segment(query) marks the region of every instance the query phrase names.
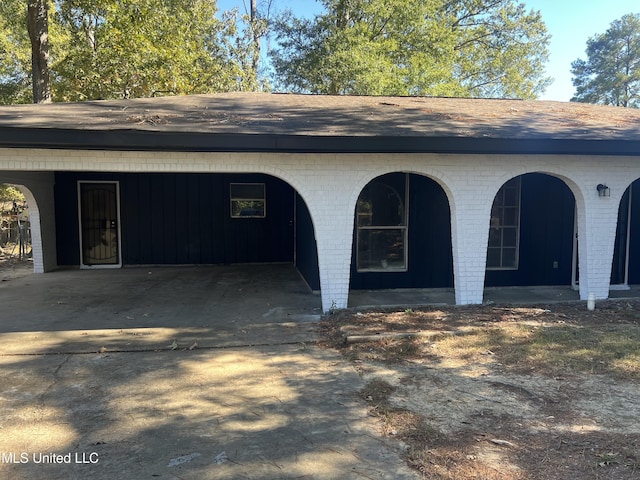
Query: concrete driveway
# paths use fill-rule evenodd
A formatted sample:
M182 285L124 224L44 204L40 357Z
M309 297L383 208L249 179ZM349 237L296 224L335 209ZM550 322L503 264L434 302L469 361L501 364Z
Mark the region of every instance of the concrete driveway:
M0 479L112 479L116 478L201 479L289 479L402 479L419 478L404 463L397 448L378 434L378 422L368 415L368 407L358 394L365 384L351 365L334 352L316 347L316 324L320 311L320 297L311 293L290 266L269 266L130 269L107 271L64 271L0 281L0 304L3 310L0 327Z
M312 332L321 314L320 296L312 293L292 265L243 265L230 267L219 266L201 267L132 268L112 270L63 270L40 275L26 275L0 282L0 332L5 340L4 353L44 353L112 351L157 350L175 342L181 347L197 343L200 348L239 346L313 340Z
M376 420L367 415L367 407L357 394L364 384L352 367L333 352L301 344L239 348L80 354L0 356L0 479L113 479L117 478L202 479L419 479L401 460L398 449L379 436Z

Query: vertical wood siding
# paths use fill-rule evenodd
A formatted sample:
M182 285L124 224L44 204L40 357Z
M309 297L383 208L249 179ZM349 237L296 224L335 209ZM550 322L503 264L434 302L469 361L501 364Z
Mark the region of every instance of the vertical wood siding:
M262 262L292 262L294 255L294 191L288 184L271 176L255 174L101 174L62 172L56 174L55 194L56 198L58 261L60 265L79 265L77 202L77 180L107 180L120 181L123 264L128 265L161 264L212 264ZM230 218L229 184L234 182L266 183L267 218Z
M571 285L575 202L572 192L562 180L549 175L533 173L522 175L519 262L517 270L490 270L486 271L485 286Z

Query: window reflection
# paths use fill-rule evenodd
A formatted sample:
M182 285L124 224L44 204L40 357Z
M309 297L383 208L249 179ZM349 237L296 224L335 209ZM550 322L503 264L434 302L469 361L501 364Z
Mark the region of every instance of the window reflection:
M363 190L357 202L357 270L362 271L406 271L407 255L406 249L407 221L406 196L408 189L408 174L391 174L379 178L368 184Z

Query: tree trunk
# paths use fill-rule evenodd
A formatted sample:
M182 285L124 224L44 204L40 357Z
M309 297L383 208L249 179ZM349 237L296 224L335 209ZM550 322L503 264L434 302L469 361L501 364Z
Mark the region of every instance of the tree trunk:
M349 3L347 0L340 0L337 5L336 10L336 24L337 28L341 30L346 28L348 25L350 20Z
M48 9L47 0L28 0L27 19L27 27L31 42L32 52L32 79L33 99L34 103L51 103L51 91L49 65L48 21Z
M260 53L260 49L261 37L262 33L260 28L257 24L258 18L257 4L257 0L251 0L250 5L250 20L252 28L254 47L254 53L252 61L252 67L253 71L257 79L257 74L259 65Z

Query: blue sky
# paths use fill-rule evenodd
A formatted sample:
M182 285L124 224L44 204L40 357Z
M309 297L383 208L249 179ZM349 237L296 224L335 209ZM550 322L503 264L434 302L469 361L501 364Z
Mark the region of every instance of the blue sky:
M628 13L640 13L640 3L636 0L520 0L529 8L540 11L549 31L552 36L549 61L547 65L547 75L553 77L555 81L541 98L551 100L567 101L573 96L574 90L571 80L571 62L579 58L586 58L585 51L587 39L597 34L604 33L612 22ZM275 7L279 10L290 9L299 16L311 16L320 11L320 2L313 0L273 0ZM243 0L218 0L219 9L224 10L237 6L244 11Z
M571 62L579 58L586 59L585 49L587 40L594 35L604 33L612 22L629 13L640 13L640 3L636 0L522 0L528 7L540 11L549 31L552 36L550 47L550 55L547 67L547 74L555 79L554 83L549 87L543 99L567 101L573 96L574 90L571 80Z

